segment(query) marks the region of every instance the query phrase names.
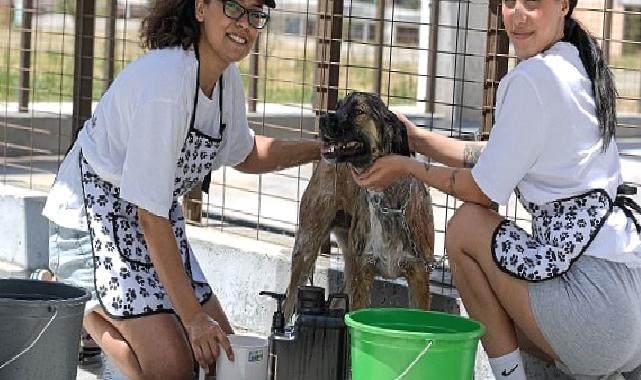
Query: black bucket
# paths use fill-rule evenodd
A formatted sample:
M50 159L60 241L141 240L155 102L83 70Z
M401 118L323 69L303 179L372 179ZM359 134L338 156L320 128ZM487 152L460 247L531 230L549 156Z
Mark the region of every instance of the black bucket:
M77 372L78 349L85 303L90 299L90 294L83 289L61 283L18 279L0 279L0 380L25 380L32 379L65 380L75 379Z

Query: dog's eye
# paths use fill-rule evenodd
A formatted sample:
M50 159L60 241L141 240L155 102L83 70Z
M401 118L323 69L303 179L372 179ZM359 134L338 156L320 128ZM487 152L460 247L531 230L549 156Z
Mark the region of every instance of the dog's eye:
M355 109L353 112L354 116L357 116L365 114L365 112L361 109Z

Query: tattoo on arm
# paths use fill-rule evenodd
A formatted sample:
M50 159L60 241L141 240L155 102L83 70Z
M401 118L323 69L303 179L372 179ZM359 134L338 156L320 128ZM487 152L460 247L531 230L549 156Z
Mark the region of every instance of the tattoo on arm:
M430 168L431 170L431 165L429 163L425 162L424 165L425 171L426 173L429 172Z
M453 169L450 174L449 183L447 190L447 193L453 196L458 198L458 197L455 191L455 186L456 176L459 172L459 168L453 168Z
M468 168L472 168L478 161L480 155L484 147L484 145L472 143L466 143L464 147L463 156L463 167Z

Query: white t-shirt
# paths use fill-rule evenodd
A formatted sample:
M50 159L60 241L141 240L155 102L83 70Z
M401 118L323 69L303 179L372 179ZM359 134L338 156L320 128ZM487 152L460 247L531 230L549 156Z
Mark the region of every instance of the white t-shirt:
M132 62L122 71L100 100L91 119L86 122L74 146L61 165L57 178L49 194L43 214L56 223L67 228L86 228L78 161L79 150L99 176L120 188L121 198L160 216L167 217L173 200L174 178L179 156L188 132L193 106L198 66L193 49L169 48L151 51ZM244 161L254 147L254 135L247 122L243 87L238 68L232 64L223 72L223 122L227 124L220 150L213 162L213 170L225 166L234 166ZM194 127L208 136L219 137L219 87L217 83L210 100L200 89Z
M575 46L565 42L558 42L546 51L521 62L501 80L498 90L496 108L496 121L488 142L472 172L474 178L480 188L491 200L505 205L517 185L525 200L538 204L581 194L593 189L605 189L613 201L616 196L617 188L621 181L619 155L614 139L605 152L601 151L603 141L600 134L591 84ZM618 208L614 207L613 212L584 254L627 263L631 266L641 266L641 242L633 224Z

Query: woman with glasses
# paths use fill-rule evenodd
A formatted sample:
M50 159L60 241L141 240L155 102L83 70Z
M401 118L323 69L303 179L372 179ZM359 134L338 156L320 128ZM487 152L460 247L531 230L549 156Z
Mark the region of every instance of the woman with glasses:
M185 221L177 198L204 180L206 191L208 174L223 166L230 166L247 173L263 173L304 163L320 158L320 147L316 141L285 141L255 135L248 126L242 82L236 63L249 54L260 30L269 22L268 8L275 8L274 0L157 0L152 2L148 16L142 21L142 45L151 50L127 66L103 95L91 119L87 121L61 165L56 181L50 192L44 213L61 231L88 231L92 246L82 254L93 267L95 276L78 283L94 290L96 302L90 303L83 323L86 330L127 377L134 379L191 379L196 360L203 369L212 366L221 349L232 360L233 354L227 337L233 330L222 308L207 282L185 236ZM52 271L65 266L65 254L53 251ZM73 276L57 272L59 280L73 282Z

